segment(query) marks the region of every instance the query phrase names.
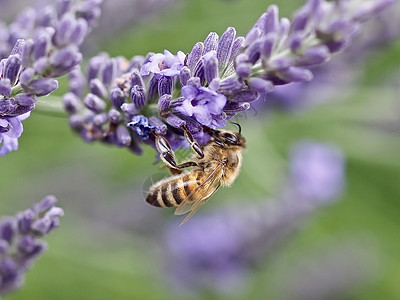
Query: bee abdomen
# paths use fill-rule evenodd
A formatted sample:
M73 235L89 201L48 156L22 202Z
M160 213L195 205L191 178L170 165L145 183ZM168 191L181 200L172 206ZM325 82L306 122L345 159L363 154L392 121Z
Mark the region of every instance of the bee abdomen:
M170 185L167 181L166 183L160 184L153 187L150 191L146 198L146 202L153 206L160 207L168 207L177 206L176 202L174 200L170 194L171 194L170 189Z
M168 181L162 181L151 188L149 193L146 198L146 202L153 206L160 207L174 207L179 206L182 201L186 199L192 192L196 188L201 184L202 174L198 173L190 174L190 173L172 179Z

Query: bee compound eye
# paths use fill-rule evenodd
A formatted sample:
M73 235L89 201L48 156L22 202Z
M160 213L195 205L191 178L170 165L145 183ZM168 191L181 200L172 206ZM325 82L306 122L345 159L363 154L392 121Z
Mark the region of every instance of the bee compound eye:
M236 136L235 135L230 133L226 133L224 136L225 139L227 143L232 144L237 144L238 141Z

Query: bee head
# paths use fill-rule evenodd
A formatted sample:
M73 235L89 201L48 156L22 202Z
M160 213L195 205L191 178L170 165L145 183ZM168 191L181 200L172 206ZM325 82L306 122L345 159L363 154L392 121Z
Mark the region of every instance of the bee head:
M240 125L239 127L239 132L237 132L226 130L218 130L207 128L207 132L210 134L213 139L214 142L222 147L237 146L241 147L245 147L245 139L242 135L240 131Z

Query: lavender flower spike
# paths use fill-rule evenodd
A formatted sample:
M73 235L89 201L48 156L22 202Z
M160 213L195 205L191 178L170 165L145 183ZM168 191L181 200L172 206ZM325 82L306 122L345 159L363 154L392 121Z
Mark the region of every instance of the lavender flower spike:
M180 147L184 144L184 137L181 129L183 124L200 143L207 143L209 135L203 131L204 125L213 128L224 127L228 119L251 107L251 102L272 91L276 86L298 81L309 81L314 77L309 67L328 61L333 54L345 48L359 28L361 21L368 19L395 1L393 0L367 0L360 7L359 0L310 0L295 13L292 20L279 17L278 6L272 6L263 14L245 37L237 37L234 27L228 27L220 37L215 33L210 33L203 42L196 42L187 55L180 51L175 55L166 50L162 53L149 53L145 56L135 56L129 61L121 57L111 58L106 54L100 54L90 60L86 83L77 79L83 76L74 76L69 90L75 97L65 95L65 107L70 115L70 122L74 129L87 141L98 140L105 143L127 148L138 154L141 143L147 143L154 147L155 134L163 134L173 148ZM82 86L89 85L91 93L82 96ZM66 17L62 27L65 31L72 23ZM4 82L0 86L4 93L8 93L8 82ZM58 35L60 42L68 35L64 32ZM129 135L119 127L124 126L128 128Z
M13 217L5 217L0 220L0 296L7 294L20 288L23 283L24 275L38 257L42 253L46 250L48 244L39 238L46 235L59 226L59 219L64 213L62 209L55 206L57 199L53 196L47 196L32 208L19 213Z
M319 64L329 60L332 54L340 51L349 45L352 37L358 32L360 23L370 18L394 2L394 0L388 0L366 1L360 6L357 0L330 2L323 0L309 0L304 7L300 8L294 15L292 23L285 18L279 19L277 6L271 6L268 10L257 22L247 36L244 46L240 52L247 54L248 60L236 59L236 70L239 77L243 75L248 66L252 64L252 71L247 78L257 77L265 79L277 84L284 84L296 81L307 81L312 79L312 74L306 67Z
M0 155L4 155L9 152L18 148L18 138L22 132L21 121L29 116L29 112L35 108L35 103L39 97L46 96L59 87L56 78L70 72L81 62L82 58L79 48L85 37L90 31L92 26L99 15L98 8L102 0L71 1L57 0L55 6L47 6L41 11L30 8L17 17L17 21L8 27L8 44L5 48L10 48L9 56L3 58L0 62L0 141L2 145L0 149ZM91 15L90 24L87 18Z

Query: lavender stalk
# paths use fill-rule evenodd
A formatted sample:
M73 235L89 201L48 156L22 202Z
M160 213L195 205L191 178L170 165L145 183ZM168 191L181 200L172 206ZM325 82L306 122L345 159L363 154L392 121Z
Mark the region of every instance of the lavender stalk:
M329 2L322 0L310 0L294 14L292 21L278 16L278 7L273 5L261 17L245 37L237 37L235 28L229 27L220 37L214 32L210 33L204 41L196 43L188 54L178 51L175 55L166 50L162 53L149 53L145 56L135 56L130 61L121 57L111 58L104 53L90 59L86 80L78 68L71 75L70 92L64 96L64 105L70 116L70 125L87 142L98 141L130 149L135 153L141 153L141 144L145 143L154 147L154 133L164 135L173 149L188 145L183 137L182 124L186 127L200 144L206 143L209 137L203 130L204 126L212 128L224 127L227 121L238 113L251 107L251 103L273 90L275 86L300 81L308 81L312 79L310 67L321 64L329 60L333 54L341 51L349 45L352 38L359 30L361 23L369 19L394 2L393 0L360 1L356 0ZM85 97L81 92L88 86L90 91Z
M81 62L82 58L79 48L99 16L100 12L99 7L101 0L72 1L65 1L59 0L56 6L49 5L42 10L36 11L30 8L20 15L14 23L9 26L8 31L3 29L2 35L8 35L7 43L3 43L0 48L5 50L9 44L14 45L9 56L0 60L0 144L1 142L0 155L4 155L9 152L18 148L18 139L23 131L21 120L26 119L34 108L38 98L49 94L58 88L58 82L54 79L70 72L73 68Z
M19 213L13 217L5 217L0 220L0 296L7 294L20 288L23 284L25 274L35 261L47 248L47 244L41 238L49 233L59 226L59 219L64 213L62 209L55 206L57 199L53 196L47 196L31 208Z

